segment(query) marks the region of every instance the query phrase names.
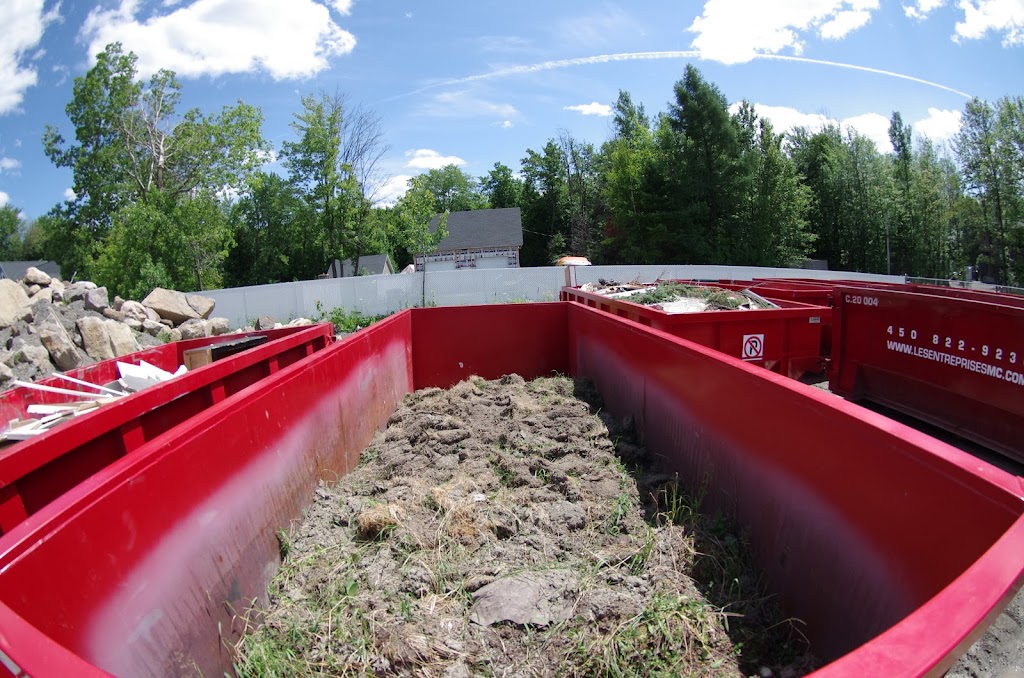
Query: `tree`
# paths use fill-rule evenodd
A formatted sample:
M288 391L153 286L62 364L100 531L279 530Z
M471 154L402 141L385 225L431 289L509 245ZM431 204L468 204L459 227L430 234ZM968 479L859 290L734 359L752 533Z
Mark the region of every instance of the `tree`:
M211 279L210 262L223 256L219 244L211 253L195 253L196 246L206 247L222 241L223 228L213 228L209 203L228 190L240 188L265 159L267 147L261 136L262 112L241 102L208 116L194 108L179 116L175 110L180 98L180 86L173 72L160 70L145 84L136 81L136 57L114 42L98 55L96 65L75 82L73 98L66 110L75 128L77 144L67 144L56 129L48 126L43 142L53 163L72 169L76 198L51 213L50 239L62 244L56 255L63 269L89 275L94 267L103 272L95 276L98 282L110 281L115 292L140 285L141 267L130 264L126 271L116 271L112 262L137 255L140 262L147 258L184 289L205 286ZM193 250L190 265L182 267L178 250L159 243L174 243ZM118 246L135 246L139 250L110 252L112 228L119 228ZM130 235L158 228L149 242ZM150 210L134 209L139 202L163 211L160 219ZM195 229L217 231L212 237Z
M676 200L686 219L706 241L711 263L730 263L735 259L732 246L741 236L737 215L740 198L739 163L740 147L736 129L728 111L728 102L716 86L705 81L697 69L688 64L683 78L674 86L675 98L666 117L676 138L680 164L676 184ZM689 246L684 241L678 248L684 250Z
M521 207L523 196L523 181L515 177L510 167L498 162L488 174L480 179L481 190L491 208L500 208Z
M137 101L142 87L135 80L136 57L133 53L123 54L120 43L113 43L97 56L97 62L85 75L75 79L72 98L65 110L75 130L76 144L67 144L57 129L47 124L43 140L45 153L56 166L70 168L73 176L74 199L52 213L54 235L64 244L57 259L63 270L86 272L96 254L97 248L109 231L113 214L131 200L127 172L129 164L119 125L123 113Z
M411 179L410 186L430 193L433 198L433 213L485 209L489 207L487 199L483 194L476 179L464 172L453 163L437 169L432 169Z
M808 231L806 217L810 203L810 190L801 183L794 164L782 151L782 135L775 134L769 121L758 117L748 102L743 102L735 118L743 145L744 191L745 198L741 212L744 229L744 238L733 243L733 261L740 264L766 266L791 266L806 257L814 238Z
M7 203L0 205L0 259L9 261L14 260L20 260L22 256L22 245L19 233L22 220L20 210Z
M409 180L409 188L396 205L395 214L400 242L411 254L424 256L421 298L421 304L425 306L426 255L435 250L437 246L447 235L446 225L448 213L444 212L439 214L435 211L437 200L425 185L416 181L417 176ZM430 225L435 215L437 219L436 227L431 231Z

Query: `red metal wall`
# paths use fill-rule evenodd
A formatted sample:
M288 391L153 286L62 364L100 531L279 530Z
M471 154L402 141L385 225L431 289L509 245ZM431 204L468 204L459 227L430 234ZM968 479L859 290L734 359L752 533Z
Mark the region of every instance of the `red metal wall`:
M834 315L834 352L830 375L830 388L841 395L879 402L978 441L1024 462L1024 309L953 296L928 295L873 287L841 287L836 288Z
M594 380L613 414L632 417L645 444L665 459L693 487L710 480L709 509L726 510L746 526L772 589L780 593L789 613L803 620L818 656L834 660L899 622L892 635L901 641L871 643L825 672L841 675L914 675L952 663L951 650L964 640L965 628L946 625L946 616L967 618L982 598L991 606L1020 587L1024 557L1023 491L1019 481L925 435L815 389L713 354L699 345L677 342L582 307L570 313L570 358L576 374ZM996 578L961 581L949 598L925 610L914 611L949 585L996 542L999 553L986 554L985 569Z
M214 676L231 664L225 647L238 637L233 615L261 597L278 561L276 534L310 501L318 477L333 478L351 468L376 428L382 426L402 396L414 387L449 384L473 372L489 377L516 371L530 377L563 370L596 381L612 414L633 417L645 442L690 481L710 479L709 507L734 513L750 531L757 557L790 613L803 619L819 655L830 660L852 651L822 671L823 675L917 675L949 666L955 651L981 631L983 621L1020 587L1024 560L1024 489L1019 480L937 441L821 392L675 337L574 304L419 309L396 315L236 393L119 459L46 506L0 538L0 649L33 676L88 675L88 662L119 675L176 675L190 663Z

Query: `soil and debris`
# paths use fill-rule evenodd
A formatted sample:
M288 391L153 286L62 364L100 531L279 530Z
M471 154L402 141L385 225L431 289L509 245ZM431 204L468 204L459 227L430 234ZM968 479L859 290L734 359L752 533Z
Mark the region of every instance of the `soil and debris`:
M678 478L654 469L646 450L635 443L630 421L616 421L605 412L593 387L561 376L525 382L513 374L491 382L474 376L446 391L430 387L408 396L364 453L359 467L333 487L320 486L302 524L280 537L284 563L270 587L271 607L252 614L250 632L239 642L237 673L242 676L380 674L451 676L500 675L729 675L798 676L816 668L797 620L784 618L775 599L762 591L743 536L723 517L697 513L700 497L685 493Z
M728 310L758 310L778 307L777 305L757 295L749 290L734 291L711 285L693 285L669 281L649 285L636 282L626 284L601 279L598 283L588 283L581 286L581 291L597 294L611 298L625 298L630 302L652 307L670 314Z

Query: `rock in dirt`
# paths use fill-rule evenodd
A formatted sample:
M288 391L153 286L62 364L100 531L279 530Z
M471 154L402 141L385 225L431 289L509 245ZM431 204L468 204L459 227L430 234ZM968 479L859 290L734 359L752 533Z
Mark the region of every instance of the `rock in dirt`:
M520 625L546 626L554 622L568 620L572 616L578 585L572 572L565 570L552 570L540 572L526 573L497 580L480 588L473 593L474 602L470 616L471 621L484 627L498 622L507 621Z

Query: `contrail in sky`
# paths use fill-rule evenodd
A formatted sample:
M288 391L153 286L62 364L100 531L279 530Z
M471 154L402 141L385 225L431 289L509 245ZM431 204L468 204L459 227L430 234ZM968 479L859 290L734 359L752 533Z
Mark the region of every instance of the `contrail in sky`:
M513 76L585 65L602 64L612 62L673 59L701 59L700 52L692 50L666 51L621 53L547 61L533 64L507 67L483 73L431 83L415 90L392 98L399 98L421 93L427 90ZM758 54L753 58L811 64L859 71L896 78L936 88L970 99L971 95L951 87L913 76L886 70L846 63L800 57L769 54Z

